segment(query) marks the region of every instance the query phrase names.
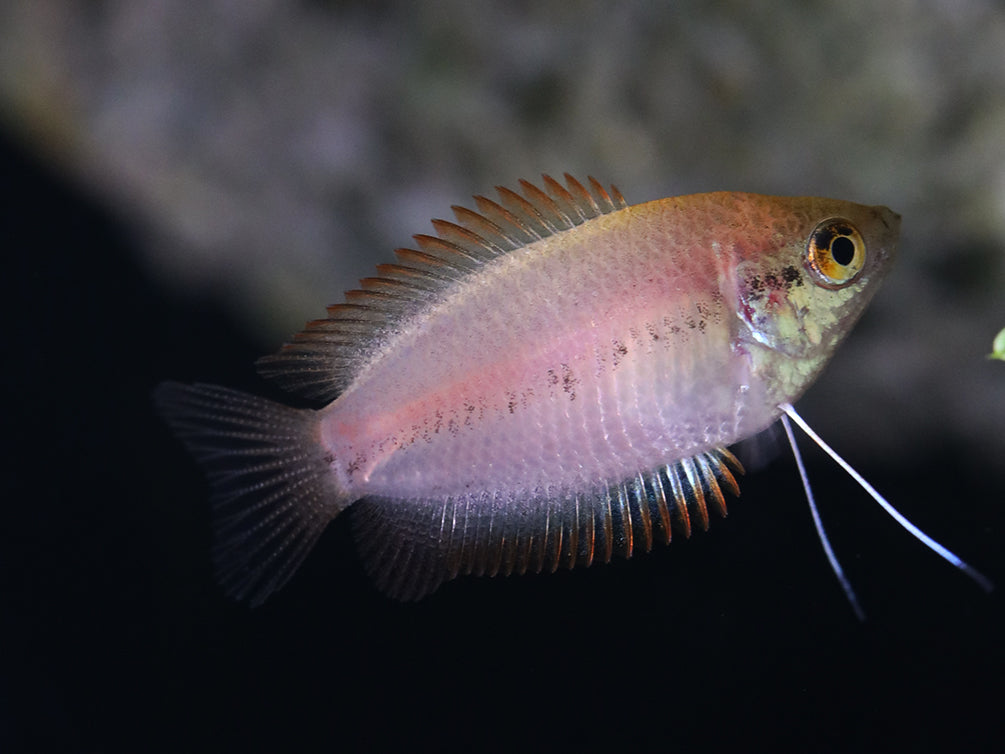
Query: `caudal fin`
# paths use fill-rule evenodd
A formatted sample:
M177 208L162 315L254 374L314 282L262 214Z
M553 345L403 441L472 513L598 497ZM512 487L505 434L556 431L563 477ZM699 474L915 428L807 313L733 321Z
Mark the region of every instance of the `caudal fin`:
M153 396L158 411L206 471L211 487L214 530L214 560L218 582L231 597L258 605L287 582L308 553L328 523L352 501L338 491L318 435L316 412L296 409L227 388L204 384L186 385L166 381L157 387Z

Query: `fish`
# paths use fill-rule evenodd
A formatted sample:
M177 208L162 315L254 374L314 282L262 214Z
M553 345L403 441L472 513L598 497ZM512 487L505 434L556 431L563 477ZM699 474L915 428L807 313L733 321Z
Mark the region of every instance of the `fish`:
M164 382L153 393L157 410L207 473L212 503L216 578L228 595L256 606L288 582L330 522L349 509L353 536L368 575L392 598L416 601L456 577L546 572L610 561L709 527L711 511L726 516L726 495L738 496L743 465L728 448L789 417L790 406L809 388L859 318L894 264L901 217L890 209L831 199L718 192L677 196L630 206L616 187L564 175L565 184L545 174L540 186L521 179L518 190L497 186L497 199L475 196L475 209L453 206L454 221L432 220L435 233L414 235L416 249L396 249L396 262L384 264L278 351L257 361L259 374L315 407L302 409L217 385Z

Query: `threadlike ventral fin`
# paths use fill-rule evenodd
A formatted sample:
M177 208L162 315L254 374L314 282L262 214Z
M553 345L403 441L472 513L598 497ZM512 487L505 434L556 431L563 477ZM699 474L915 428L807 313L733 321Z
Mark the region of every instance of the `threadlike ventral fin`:
M614 556L629 558L636 552L648 552L655 543L669 543L673 529L687 537L694 527L708 529L709 507L726 516L725 492L740 494L735 475L744 473L740 462L726 449L715 449L599 489L593 494L558 494L525 501L494 499L490 495L428 500L399 500L367 497L354 504L352 516L356 540L367 571L380 589L398 600L417 600L431 593L443 583L461 575L489 576L545 572L608 561Z
M549 176L543 176L544 190L521 179L522 194L504 187L497 187L498 201L476 195L477 211L454 206L455 221L432 220L436 235L421 234L414 236L418 249L396 249L397 264L378 265L378 277L361 280L361 288L346 293L346 303L329 306L327 318L313 321L278 352L257 361L259 372L285 389L322 402L330 402L352 381L382 337L398 329L403 321L441 297L447 289L500 256L598 217L628 207L624 198L614 186L608 191L592 176L585 185L566 173L564 186Z

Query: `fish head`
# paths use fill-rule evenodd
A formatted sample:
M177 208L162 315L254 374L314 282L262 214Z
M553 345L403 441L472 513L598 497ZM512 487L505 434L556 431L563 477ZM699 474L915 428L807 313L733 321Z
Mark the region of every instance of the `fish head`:
M753 226L762 229L762 237L753 232L734 248L734 268L730 284L736 297L739 326L736 346L748 355L752 375L772 405L795 401L809 386L854 325L894 263L901 216L888 209L819 198L750 197L759 206L748 212L762 219Z

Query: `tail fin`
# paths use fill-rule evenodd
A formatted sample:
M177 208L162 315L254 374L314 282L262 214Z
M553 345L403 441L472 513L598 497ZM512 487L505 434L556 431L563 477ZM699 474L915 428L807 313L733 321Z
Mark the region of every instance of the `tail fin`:
M319 439L315 411L295 409L231 389L203 384L187 385L169 382L158 385L153 396L159 413L206 471L211 486L214 530L214 562L218 582L231 597L258 605L290 579L329 522L352 501L338 489Z

